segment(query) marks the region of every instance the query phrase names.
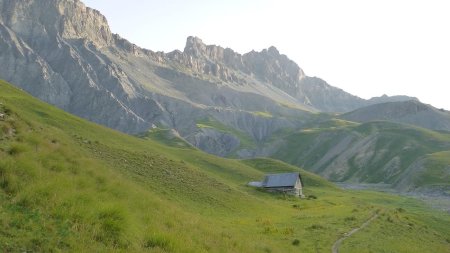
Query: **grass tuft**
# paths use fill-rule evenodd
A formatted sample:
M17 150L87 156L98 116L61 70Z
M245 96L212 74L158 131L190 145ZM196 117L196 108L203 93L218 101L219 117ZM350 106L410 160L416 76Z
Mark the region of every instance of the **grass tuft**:
M315 230L322 230L326 228L322 225L318 224L314 224L309 227L308 228L308 229Z
M159 248L165 251L172 252L174 249L174 244L171 239L170 239L166 236L159 234L153 234L153 235L146 239L144 247L147 248Z
M16 143L12 143L8 150L8 154L14 156L16 156L27 151L28 151L28 146L24 145L26 144Z
M122 208L116 207L109 207L99 212L97 217L97 221L100 227L95 236L96 240L107 243L107 244L111 243L115 246L122 247L126 247L127 243L125 237L125 232L128 226L125 212Z

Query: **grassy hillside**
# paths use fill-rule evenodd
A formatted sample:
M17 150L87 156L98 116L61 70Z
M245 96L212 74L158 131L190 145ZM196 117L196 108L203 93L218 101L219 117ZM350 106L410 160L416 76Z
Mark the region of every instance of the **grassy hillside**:
M412 126L381 121L359 124L343 121L331 121L290 134L284 137L285 145L272 157L303 167L308 170L325 176L336 181L362 182L369 183L386 183L395 185L402 181L402 185L412 188L443 182L448 177L442 176L449 172L450 162L444 158L446 153L435 153L450 149L450 135L442 132L437 132ZM420 164L421 159L426 159L430 161L425 164ZM414 176L408 175L408 182L404 182L407 174L414 174Z
M129 136L80 119L39 101L6 83L0 81L0 187L0 251L7 252L276 252L329 252L334 241L344 233L359 225L375 213L385 214L374 222L375 227L360 232L354 241L350 237L343 245L348 252L358 252L369 248L376 252L381 248L388 252L449 252L450 244L449 229L450 219L448 215L428 209L415 200L371 192L350 192L339 189L316 175L302 171L307 199L299 199L278 194L271 194L246 186L248 181L261 179L266 171L292 171L298 168L274 160L264 159L242 160L223 159L208 155L178 141L163 144L153 141L151 136L163 139L166 133L156 132L146 138ZM396 235L399 240L392 240L385 246L381 240L389 239L390 234L380 236L379 227Z
M441 151L443 152L438 152L431 154L426 157L425 170L420 173L415 182L419 186L428 186L430 185L438 187L444 187L449 195L450 193L450 151Z

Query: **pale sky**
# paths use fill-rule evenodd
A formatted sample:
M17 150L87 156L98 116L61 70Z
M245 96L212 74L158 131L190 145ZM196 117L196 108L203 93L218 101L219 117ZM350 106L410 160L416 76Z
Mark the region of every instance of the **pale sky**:
M360 97L367 98L384 94L391 95L406 95L418 97L422 102L428 103L440 108L450 109L450 1L443 0L273 0L91 0L81 0L88 6L98 10L106 16L113 32L118 34L141 47L156 51L170 52L176 49L183 50L186 39L190 35L199 37L207 44L213 44L228 47L242 54L254 50L259 51L272 45L297 63L307 75L320 77L330 84Z

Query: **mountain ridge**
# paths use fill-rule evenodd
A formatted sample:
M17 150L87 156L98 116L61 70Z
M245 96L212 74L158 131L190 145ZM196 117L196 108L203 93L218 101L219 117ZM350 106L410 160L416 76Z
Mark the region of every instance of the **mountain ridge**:
M168 53L156 52L141 48L116 34L111 33L106 18L99 12L89 8L77 0L0 0L0 78L5 79L41 99L80 117L129 134L145 133L151 129L172 129L183 139L209 153L226 157L248 158L258 156L270 156L277 153L285 143L285 136L334 119L336 115L381 102L410 99L407 97L382 97L369 100L362 99L330 85L319 77L308 77L297 64L272 46L259 52L253 51L243 54L236 53L231 49L213 45L206 45L198 37L188 37L183 51L176 50Z
M413 125L434 130L450 131L450 112L436 108L430 105L424 104L417 100L405 100L407 101L389 102L371 105L366 107L360 108L354 111L341 115L340 118L347 120L358 122L365 122L383 120Z
M14 47L33 58L7 55L9 50L3 50L2 65L11 67L0 71L1 77L18 85L38 97L70 112L101 124L130 133L145 132L152 124L162 124L173 129L183 124L192 129L195 124L183 122L174 124L172 116L181 106L202 115L209 115L197 109L203 107L231 108L239 115L241 110L252 111L268 111L273 114L305 114L301 111L348 111L364 104L363 100L331 86L322 80L307 77L298 65L273 47L258 52L254 51L241 55L232 50L212 45L205 45L198 37L188 37L184 51L174 51L166 54L141 48L111 32L106 19L101 13L86 6L79 0L18 1L2 0L0 5L3 34L10 34L1 40L5 47ZM207 94L202 95L191 91L200 89ZM177 128L185 136L189 131ZM261 98L264 102L254 106ZM301 110L293 111L289 107Z

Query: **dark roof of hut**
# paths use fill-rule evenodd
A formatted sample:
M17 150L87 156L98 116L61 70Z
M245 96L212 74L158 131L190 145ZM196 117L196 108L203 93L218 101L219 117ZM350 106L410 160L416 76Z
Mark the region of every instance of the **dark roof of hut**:
M267 188L274 187L294 187L298 179L300 179L301 183L302 187L303 186L303 182L302 181L299 173L280 173L278 174L270 174L266 175L264 180L262 184L262 186Z

